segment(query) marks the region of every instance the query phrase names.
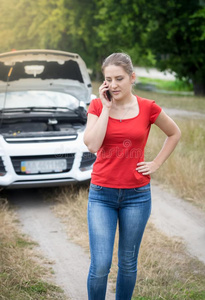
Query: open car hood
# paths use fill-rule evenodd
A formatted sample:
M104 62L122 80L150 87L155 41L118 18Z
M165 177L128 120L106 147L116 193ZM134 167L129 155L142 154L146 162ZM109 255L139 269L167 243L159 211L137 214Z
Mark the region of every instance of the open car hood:
M90 78L85 64L81 57L78 54L60 51L50 50L22 50L0 54L0 92L5 92L7 87L7 92L29 90L37 90L56 91L69 94L75 97L80 101L86 103L90 102L91 92L92 90Z

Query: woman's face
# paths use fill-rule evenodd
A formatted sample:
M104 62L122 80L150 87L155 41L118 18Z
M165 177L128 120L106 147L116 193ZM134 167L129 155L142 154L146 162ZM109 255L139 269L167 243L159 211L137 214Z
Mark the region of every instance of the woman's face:
M132 84L134 83L135 79L135 75L134 71L131 76L125 71L123 67L119 66L112 65L108 65L104 70L104 74L105 80L108 84L109 86L109 90L112 96L115 100L122 100L127 98L125 97L130 97L132 89Z

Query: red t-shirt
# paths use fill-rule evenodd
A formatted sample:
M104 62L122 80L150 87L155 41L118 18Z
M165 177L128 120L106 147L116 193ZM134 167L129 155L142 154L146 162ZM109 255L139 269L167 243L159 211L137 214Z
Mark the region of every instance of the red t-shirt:
M106 134L102 145L98 151L96 160L93 167L91 178L91 182L94 184L106 187L115 188L133 188L143 186L150 182L150 175L143 175L136 170L137 164L139 162L144 161L144 150L148 137L151 125L151 124L155 122L161 111L161 107L156 104L155 101L146 99L137 96L136 100L138 101L139 109L139 113L136 117L121 120L109 117ZM100 116L103 107L100 98L92 100L88 109L88 113Z

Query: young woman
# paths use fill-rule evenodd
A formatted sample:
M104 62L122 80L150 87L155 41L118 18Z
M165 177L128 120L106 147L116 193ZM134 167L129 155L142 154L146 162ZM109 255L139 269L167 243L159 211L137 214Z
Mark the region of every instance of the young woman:
M84 136L84 141L90 152L97 153L97 158L94 164L89 192L88 211L88 221L91 257L91 262L87 284L89 300L105 300L107 280L111 265L117 222L119 223L118 270L116 289L116 300L131 300L137 276L137 261L139 249L145 227L149 218L151 210L150 175L156 171L165 161L175 148L180 138L180 130L173 120L169 117L165 113L154 101L142 98L133 94L131 89L136 77L130 57L123 53L113 53L104 60L102 70L105 80L99 89L99 98L92 101L89 107L87 125ZM144 161L144 151L151 125L155 123L167 136L164 145L153 161L148 162Z

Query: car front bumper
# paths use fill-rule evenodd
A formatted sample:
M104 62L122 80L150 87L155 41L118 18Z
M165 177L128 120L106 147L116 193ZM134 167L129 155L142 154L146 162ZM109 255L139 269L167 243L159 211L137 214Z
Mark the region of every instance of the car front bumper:
M91 178L92 165L95 159L94 155L88 152L87 147L83 144L82 134L79 134L77 139L72 141L50 142L45 143L10 144L6 142L2 136L0 136L0 156L1 160L0 165L0 187L9 188L41 187L65 185L67 184L87 181ZM17 172L17 167L15 166L14 159L18 158L25 160L32 157L36 158L41 157L41 158L51 156L55 158L64 157L68 157L70 154L73 158L72 163L70 163L70 167L68 171L60 172L48 173L28 174Z

